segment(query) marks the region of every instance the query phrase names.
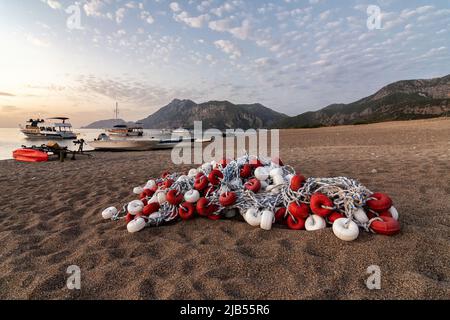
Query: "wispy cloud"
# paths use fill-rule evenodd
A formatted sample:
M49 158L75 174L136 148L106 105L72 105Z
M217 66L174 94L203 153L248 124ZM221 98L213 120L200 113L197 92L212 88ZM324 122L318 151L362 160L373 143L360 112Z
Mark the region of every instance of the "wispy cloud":
M10 93L4 92L0 92L0 96L3 96L12 97L16 95Z

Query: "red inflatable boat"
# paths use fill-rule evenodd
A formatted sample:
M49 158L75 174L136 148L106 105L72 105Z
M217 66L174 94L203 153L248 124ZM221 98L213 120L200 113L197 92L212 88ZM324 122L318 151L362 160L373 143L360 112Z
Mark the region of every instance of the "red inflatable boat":
M48 154L45 152L39 150L31 149L26 149L22 148L24 149L19 149L14 151L13 154L13 158L18 161L29 162L43 162L48 161Z

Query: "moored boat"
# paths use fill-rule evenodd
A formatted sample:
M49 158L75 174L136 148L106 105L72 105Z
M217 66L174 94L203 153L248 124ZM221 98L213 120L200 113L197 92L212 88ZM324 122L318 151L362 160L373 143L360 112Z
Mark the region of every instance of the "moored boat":
M104 133L101 133L98 138L93 141L88 142L89 145L96 150L101 151L145 151L152 150L159 142L159 140L154 140L132 139L113 139Z
M65 117L53 117L55 118L41 119L32 119L28 120L25 126L20 125L20 131L29 138L44 139L50 138L53 139L76 139L77 135L72 131L72 125L68 122L69 118Z
M114 139L102 132L96 140L87 143L96 150L101 151L145 151L166 149L193 147L198 143L202 145L211 142L213 139L208 139L198 140L191 138L165 139L133 139L129 138L121 139Z

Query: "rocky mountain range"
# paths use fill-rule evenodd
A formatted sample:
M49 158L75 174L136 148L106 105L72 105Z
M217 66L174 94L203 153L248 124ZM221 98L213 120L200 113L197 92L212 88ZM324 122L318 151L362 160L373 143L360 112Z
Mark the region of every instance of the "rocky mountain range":
M183 100L175 99L167 105L146 118L139 121L146 128L192 128L194 121L203 121L203 129L212 128L222 129L233 128L301 128L353 124L360 124L384 121L405 120L446 116L450 116L450 74L441 78L414 80L404 80L387 85L372 95L349 104L333 104L317 111L306 112L297 116L291 117L273 110L260 104L234 104L228 101L211 101L198 104L191 100ZM104 120L92 123L85 128L103 128L112 126L113 120Z
M88 129L98 129L111 128L116 125L133 125L136 123L132 122L128 122L122 119L108 119L106 120L102 120L96 121L88 125L83 127L83 128Z
M450 116L450 74L444 77L426 80L407 80L395 82L384 87L372 95L349 104L333 104L314 112L307 112L294 117L284 119L275 125L276 127L285 128L294 128L326 126L350 124L359 124L385 121L406 120L444 116Z
M195 121L202 121L204 128L215 128L219 129L238 128L244 129L253 128L266 128L271 127L282 120L289 117L288 116L272 110L260 104L243 104L237 105L227 101L211 101L199 104L189 100L183 100L175 99L170 103L145 119L138 121L144 124L144 128L176 128L181 127L188 128L192 128Z

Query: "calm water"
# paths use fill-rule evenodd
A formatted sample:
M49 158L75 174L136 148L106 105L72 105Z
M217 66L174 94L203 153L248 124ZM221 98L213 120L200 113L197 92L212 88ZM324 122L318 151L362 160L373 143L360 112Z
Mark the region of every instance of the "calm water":
M48 142L48 140L32 139L28 139L20 132L18 128L0 128L0 160L8 159L12 159L12 151L19 148L23 145L30 146L34 145L39 146ZM101 133L105 131L101 129L74 129L74 132L79 133L78 138L87 141L91 141L96 138ZM62 146L67 146L71 150L75 150L79 147L74 145L72 142L74 140L55 140L58 144ZM144 135L149 137L149 138L159 132L155 130L144 130ZM93 150L88 145L83 149L88 150Z

